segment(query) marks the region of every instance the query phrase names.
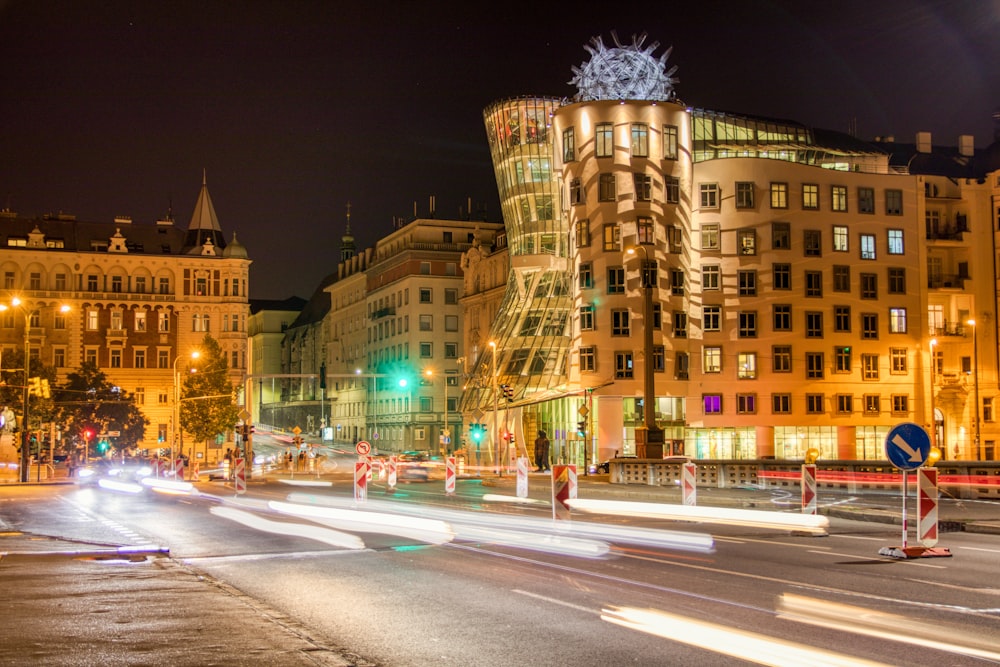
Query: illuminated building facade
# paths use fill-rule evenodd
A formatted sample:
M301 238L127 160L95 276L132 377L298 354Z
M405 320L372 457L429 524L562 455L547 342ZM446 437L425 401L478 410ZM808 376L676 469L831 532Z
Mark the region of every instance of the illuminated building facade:
M960 137L956 148L934 146L926 132L907 145L886 137L872 142L791 122L689 108L674 97L672 72L641 39L609 49L595 39L588 64L574 69L575 99L519 98L491 104L484 116L508 237L510 272L506 295L488 338L497 346L496 378L489 353L480 355L473 372L479 386L464 397L464 411L492 415L499 385L513 386L513 401L500 401L497 420L530 450L536 429L546 429L556 458L578 462L634 452L635 429L643 422L643 372L654 372L656 423L666 431L666 452L705 458L799 458L815 446L825 459L879 459L887 430L906 420L927 426L947 458L996 459L997 333L997 280L994 267L1000 216L1000 142L976 151L970 137ZM642 318L642 270L655 285L651 322ZM642 334L653 326L653 358L642 358Z

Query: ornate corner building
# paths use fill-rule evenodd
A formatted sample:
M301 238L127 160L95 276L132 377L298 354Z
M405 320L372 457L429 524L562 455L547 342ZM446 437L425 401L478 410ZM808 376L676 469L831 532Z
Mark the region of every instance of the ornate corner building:
M3 282L0 300L9 305L16 296L21 305L0 313L0 346L3 352L25 349L55 370L60 382L86 362L93 362L114 383L135 395L136 402L149 421L141 449L169 447L176 363L200 345L206 333L215 337L226 355L232 381L239 386L247 364L248 277L250 262L245 248L234 236L227 244L204 179L188 228L177 226L171 214L153 224L136 224L125 216L110 222L86 222L64 214L25 219L10 211L0 212L0 278ZM184 454L200 454L206 461L218 460L218 451L185 442ZM65 314L59 311L61 305L70 306Z
M635 452L635 429L642 425L644 373L653 373L655 419L666 435L666 452L705 458L800 458L813 446L827 459L882 459L885 434L901 421L925 425L946 458L995 460L998 455L995 401L998 393L997 248L1000 231L1000 141L976 150L971 136L960 136L955 147L934 146L930 133L919 132L911 144L884 137L871 141L794 122L686 107L675 95L673 71L644 36L609 48L598 38L587 48L591 59L574 70L575 98L516 98L491 104L483 114L504 217L509 271L502 301L489 329L469 348L471 381L462 401L466 422L486 423L495 441L514 435L502 458L530 450L536 430L546 430L556 458L581 463ZM655 299L647 322L643 314L643 285L650 285ZM653 327L652 358L646 358L642 342L645 328ZM467 263L466 285L478 285L477 263Z

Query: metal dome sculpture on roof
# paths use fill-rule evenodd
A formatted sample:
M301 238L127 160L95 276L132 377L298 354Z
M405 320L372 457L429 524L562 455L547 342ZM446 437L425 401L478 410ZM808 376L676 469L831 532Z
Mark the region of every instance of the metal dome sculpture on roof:
M638 100L667 101L675 98L674 85L678 82L672 75L676 72L677 66L666 71L666 61L673 47L667 49L658 59L652 54L660 45L656 41L646 48L641 48L648 35L633 36L632 44L627 46L620 43L617 35L613 30L611 35L617 48L606 48L600 35L591 39L591 45L583 46L593 57L579 67L571 67L575 76L569 83L577 86L578 92L574 99L578 102L600 100Z

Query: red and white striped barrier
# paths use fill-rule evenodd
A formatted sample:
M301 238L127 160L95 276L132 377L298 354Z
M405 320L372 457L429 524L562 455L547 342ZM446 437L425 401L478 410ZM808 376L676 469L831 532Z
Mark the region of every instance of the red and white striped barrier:
M577 499L577 478L576 465L560 465L553 465L552 474L552 503L554 519L570 520L570 509L568 501Z
M697 485L696 481L697 469L697 465L692 462L683 463L682 470L682 492L683 504L686 506L697 506Z
M802 464L801 493L802 513L815 515L817 512L817 468L815 464Z
M362 456L355 462L354 483L354 498L355 502L363 503L367 501L367 484L370 471L370 463L364 459L368 458Z
M200 467L198 461L194 461L192 468L192 481L200 481Z
M175 468L174 477L176 480L183 481L185 478L185 470L184 459L178 458L175 462Z
M938 470L933 467L919 467L917 471L917 504L918 516L917 525L919 542L926 547L934 547L938 541L938 508L939 502L938 479Z
M235 490L237 494L242 494L246 492L245 460L242 458L237 458L235 464L235 471L234 478Z
M161 475L161 463L160 459L153 459L150 464L151 471L150 475L154 478L159 478Z
M387 465L387 484L390 490L395 488L397 481L397 470L398 466L397 457L393 455L389 457Z
M454 495L456 486L457 464L456 457L452 456L446 457L445 486L446 495Z
M528 481L529 459L525 457L520 457L517 459L516 478L516 494L518 498L524 498L528 497Z

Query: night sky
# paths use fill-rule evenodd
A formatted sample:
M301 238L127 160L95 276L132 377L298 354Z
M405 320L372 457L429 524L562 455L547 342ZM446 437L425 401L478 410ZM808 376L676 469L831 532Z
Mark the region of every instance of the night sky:
M392 231L393 217L427 216L429 196L436 196L437 217L457 217L469 199L493 221L501 218L481 113L493 100L522 95L573 96L571 67L590 58L582 46L599 34L609 46L613 29L624 42L641 33L673 51L667 65L678 65L678 97L690 106L790 119L843 132L854 126L862 139L892 133L898 141L912 141L916 131L931 131L935 142L955 146L959 134L974 134L978 149L993 141L992 111L1000 106L1000 0L727 1L436 3L432 2L109 0L100 1L0 0L0 204L26 216L63 211L91 221L129 214L136 224L152 224L171 207L178 224L188 225L204 171L226 239L235 231L252 258L251 298L272 299L310 295L324 276L335 271L348 203L359 249Z

